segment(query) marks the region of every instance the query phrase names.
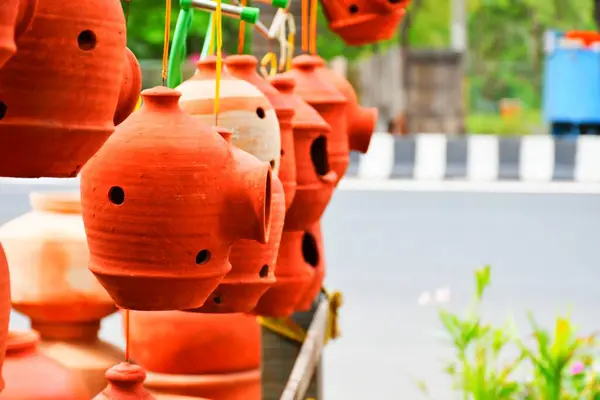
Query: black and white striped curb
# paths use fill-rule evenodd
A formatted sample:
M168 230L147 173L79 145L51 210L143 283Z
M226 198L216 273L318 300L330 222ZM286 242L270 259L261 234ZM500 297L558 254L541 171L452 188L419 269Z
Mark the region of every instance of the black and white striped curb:
M600 182L600 137L592 136L583 136L564 138L557 138L547 135L537 135L513 137L505 137L490 135L469 135L462 137L449 136L442 134L419 134L408 136L393 136L386 133L375 133L367 154L363 155L352 153L347 177L366 179L453 180L491 181L499 180L550 181Z

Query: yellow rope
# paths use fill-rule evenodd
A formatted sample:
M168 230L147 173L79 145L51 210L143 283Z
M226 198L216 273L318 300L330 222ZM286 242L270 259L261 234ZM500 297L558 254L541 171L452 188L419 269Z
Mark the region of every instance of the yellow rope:
M167 79L168 66L168 62L170 35L170 24L171 18L172 0L166 0L165 22L164 43L163 51L162 70L162 81L164 87Z
M221 80L222 60L222 46L223 42L222 33L223 35L222 26L222 0L217 0L217 4L215 12L216 40L216 58L217 56L216 68L215 87L216 85L215 94L214 108L215 120L215 124L218 125L218 117L220 105Z
M294 56L295 50L295 44L296 28L294 16L290 13L288 13L287 18L287 24L289 29L288 36L288 44L286 64L286 71L290 70L292 66L292 60Z
M262 58L260 68L261 73L265 79L271 76L276 75L278 66L277 61L277 55L273 52L269 52ZM270 62L270 70L266 69Z

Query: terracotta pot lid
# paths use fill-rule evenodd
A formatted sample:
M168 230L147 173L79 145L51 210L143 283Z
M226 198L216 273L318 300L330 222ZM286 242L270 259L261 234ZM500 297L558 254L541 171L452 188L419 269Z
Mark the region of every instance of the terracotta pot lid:
M347 101L345 97L333 84L323 79L317 72L317 68L321 67L325 65L324 60L320 57L306 54L295 57L292 61L292 69L286 73L296 78L296 93L308 103L316 105L321 104L325 105L330 104L345 104Z
M318 112L299 96L294 93L294 89L296 88L296 80L293 76L286 74L277 75L269 79L269 81L279 92L286 100L286 102L293 106L295 111L295 114L292 120L293 128L304 129L316 129L327 132L331 130L330 125L322 118Z
M34 192L29 195L30 205L35 210L71 214L80 214L82 210L81 207L81 197L79 192L67 192L45 193Z
M205 58L200 60L196 64L197 68L196 73L189 79L196 80L213 80L216 78L217 64L217 56L209 56ZM224 68L225 62L223 62L221 66L221 80L229 80L236 79Z
M123 362L107 370L105 376L109 382L108 387L94 399L111 399L113 400L124 399L155 400L155 398L148 390L143 387L143 383L146 378L146 373L142 367L125 362Z
M285 113L291 114L294 110L293 105L288 102L279 92L276 88L256 72L258 61L254 56L248 55L232 55L225 58L225 63L230 74L239 79L245 80L253 85L265 95L275 110L278 114Z

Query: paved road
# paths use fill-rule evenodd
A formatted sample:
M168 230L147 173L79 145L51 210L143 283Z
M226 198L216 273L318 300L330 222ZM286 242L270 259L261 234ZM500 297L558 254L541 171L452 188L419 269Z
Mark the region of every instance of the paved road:
M573 317L586 331L598 328L596 307L600 300L600 271L598 238L600 226L600 195L580 195L461 193L423 193L396 191L344 191L337 193L325 217L324 225L327 253L329 286L342 290L345 300L341 320L343 338L328 347L326 355L326 397L331 400L396 399L420 399L410 378L424 378L431 383L437 399L447 399L447 383L442 374L439 359L449 352L436 334L438 327L435 307L419 305L417 299L423 291L449 287L451 292L449 308L460 309L472 295L472 270L489 262L493 267L493 286L487 299L486 316L499 321L512 312L525 333L525 310L535 310L540 322L549 323L555 313L573 304ZM0 223L28 210L27 193L40 187L0 185ZM103 337L122 343L118 321L114 317L104 324ZM22 327L26 322L17 316L12 319L13 327Z

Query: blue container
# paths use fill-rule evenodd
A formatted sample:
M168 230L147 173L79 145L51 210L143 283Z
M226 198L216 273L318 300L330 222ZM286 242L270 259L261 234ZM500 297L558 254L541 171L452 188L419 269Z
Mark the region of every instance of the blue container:
M577 48L564 48L559 45L551 45L547 49L544 74L543 93L543 109L545 119L552 124L600 124L600 51L583 47ZM551 32L555 43L563 36L559 33Z

